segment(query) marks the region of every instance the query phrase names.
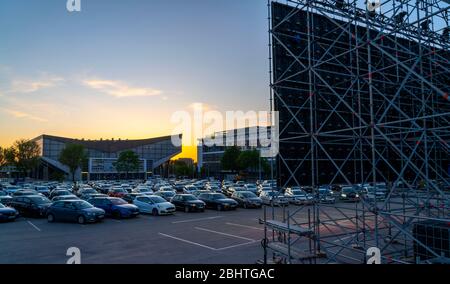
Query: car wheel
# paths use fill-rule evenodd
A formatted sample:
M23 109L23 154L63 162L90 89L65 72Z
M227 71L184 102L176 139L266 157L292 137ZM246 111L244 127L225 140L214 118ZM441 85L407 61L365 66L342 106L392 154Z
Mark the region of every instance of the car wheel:
M222 205L218 204L217 207L217 209L218 211L222 211Z
M121 213L118 211L114 211L112 214L113 217L117 219L120 219L121 217Z
M47 221L50 223L54 222L55 219L53 214L48 214L47 217Z
M185 211L184 209L185 213L189 213L189 211L190 211L188 206L185 206Z
M86 221L84 216L79 216L77 220L79 224L85 224Z
M155 207L152 211L152 215L154 216L158 216L159 214L157 209Z

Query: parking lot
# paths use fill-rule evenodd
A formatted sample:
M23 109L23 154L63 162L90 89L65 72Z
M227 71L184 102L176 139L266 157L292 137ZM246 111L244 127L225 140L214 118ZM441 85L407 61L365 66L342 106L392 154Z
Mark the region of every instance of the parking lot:
M69 247L76 247L80 249L82 263L254 263L264 255L260 242L263 236L263 226L258 224L258 218L262 217L262 209L241 209L236 211L220 212L209 210L204 213L190 213L178 212L172 216L157 216L141 215L133 219L123 219L119 220L108 218L100 223L83 225L71 223L48 223L46 219L24 218L19 218L14 222L0 224L1 231L0 238L0 263L65 263L69 257L65 254Z

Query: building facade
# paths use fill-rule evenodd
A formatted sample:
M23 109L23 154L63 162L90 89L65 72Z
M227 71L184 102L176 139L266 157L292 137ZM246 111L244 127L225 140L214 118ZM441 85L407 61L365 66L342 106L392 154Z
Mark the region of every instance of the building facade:
M36 178L47 180L62 174L69 178L70 174L69 169L58 161L61 152L68 144L76 144L84 146L87 152L87 160L85 164L75 175L76 180L87 180L114 179L123 178L123 175L116 170L114 165L118 158L121 152L130 150L136 153L140 160L140 166L138 171L126 178L140 178L145 179L173 157L181 153L181 146L174 146L172 142L172 136L161 137L137 140L92 140L76 139L46 135L42 135L32 140L40 146L41 163L36 173Z
M271 127L261 127L250 127L217 132L200 140L197 147L197 162L198 170L203 172L203 174L209 177L223 178L231 173L230 172L223 170L221 164L221 160L226 150L227 149L232 146L238 146L242 152L255 149L259 151L261 156L269 160L269 161L273 158L269 151L270 147ZM212 145L208 144L207 140L212 141L218 138L221 138L217 144ZM264 140L266 143L260 143Z

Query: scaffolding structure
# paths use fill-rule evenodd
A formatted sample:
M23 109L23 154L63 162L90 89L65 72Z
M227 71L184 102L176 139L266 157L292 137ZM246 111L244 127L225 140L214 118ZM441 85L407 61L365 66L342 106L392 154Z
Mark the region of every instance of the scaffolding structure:
M366 253L370 247L380 248L382 263L407 263L444 262L449 260L448 235L439 234L440 246L424 241L419 232L423 226L448 227L450 220L449 208L450 168L449 160L450 144L450 53L449 2L434 0L387 0L383 1L369 0L380 5L354 0L292 0L275 2L268 0L271 102L272 109L279 112L279 153L277 163L278 182L281 187L296 186L312 186L314 195L318 198L318 187L325 185L372 186L383 185L388 189L382 199L363 197L353 204L322 204L317 201L311 207L302 206L288 212L285 207L278 222L272 207L272 218L264 217L266 237L264 243L265 257L269 249L284 256L286 262L311 260L329 263L365 263L368 257ZM268 237L268 230L272 230L272 236Z

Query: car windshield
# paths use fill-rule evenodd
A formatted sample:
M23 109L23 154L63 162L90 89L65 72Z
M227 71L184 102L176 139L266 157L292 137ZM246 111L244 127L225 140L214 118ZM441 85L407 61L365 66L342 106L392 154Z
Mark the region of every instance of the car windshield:
M120 193L125 193L128 192L124 189L116 189L115 192Z
M354 189L350 187L345 187L343 188L342 189L342 193L353 193L354 191Z
M0 208L7 208L2 204L0 203Z
M168 202L161 197L156 197L158 196L154 197L148 198L155 203L163 203Z
M272 197L278 196L278 192L271 191L267 191L266 194L267 196Z
M243 195L242 196L246 198L252 198L257 196L253 193L251 192L245 192L241 194Z
M305 193L303 191L299 190L293 190L292 193L294 195L305 195Z
M112 199L110 200L112 204L116 205L120 205L127 204L127 202L121 199Z
M30 197L30 199L31 199L33 203L38 204L43 204L50 203L52 202L48 199L44 197L40 197L36 196L37 197Z
M196 200L198 199L194 197L196 196L188 195L187 196L183 196L183 200L186 201L191 201Z
M92 208L93 206L89 203L85 201L78 201L73 203L76 208L79 209L83 209Z
M7 192L3 191L0 191L0 196L4 196L8 195Z
M222 199L226 199L226 196L222 194L213 194L211 197L211 199L215 200Z
M66 190L62 191L58 191L57 194L62 196L63 195L70 195L72 194L68 191L64 191Z

